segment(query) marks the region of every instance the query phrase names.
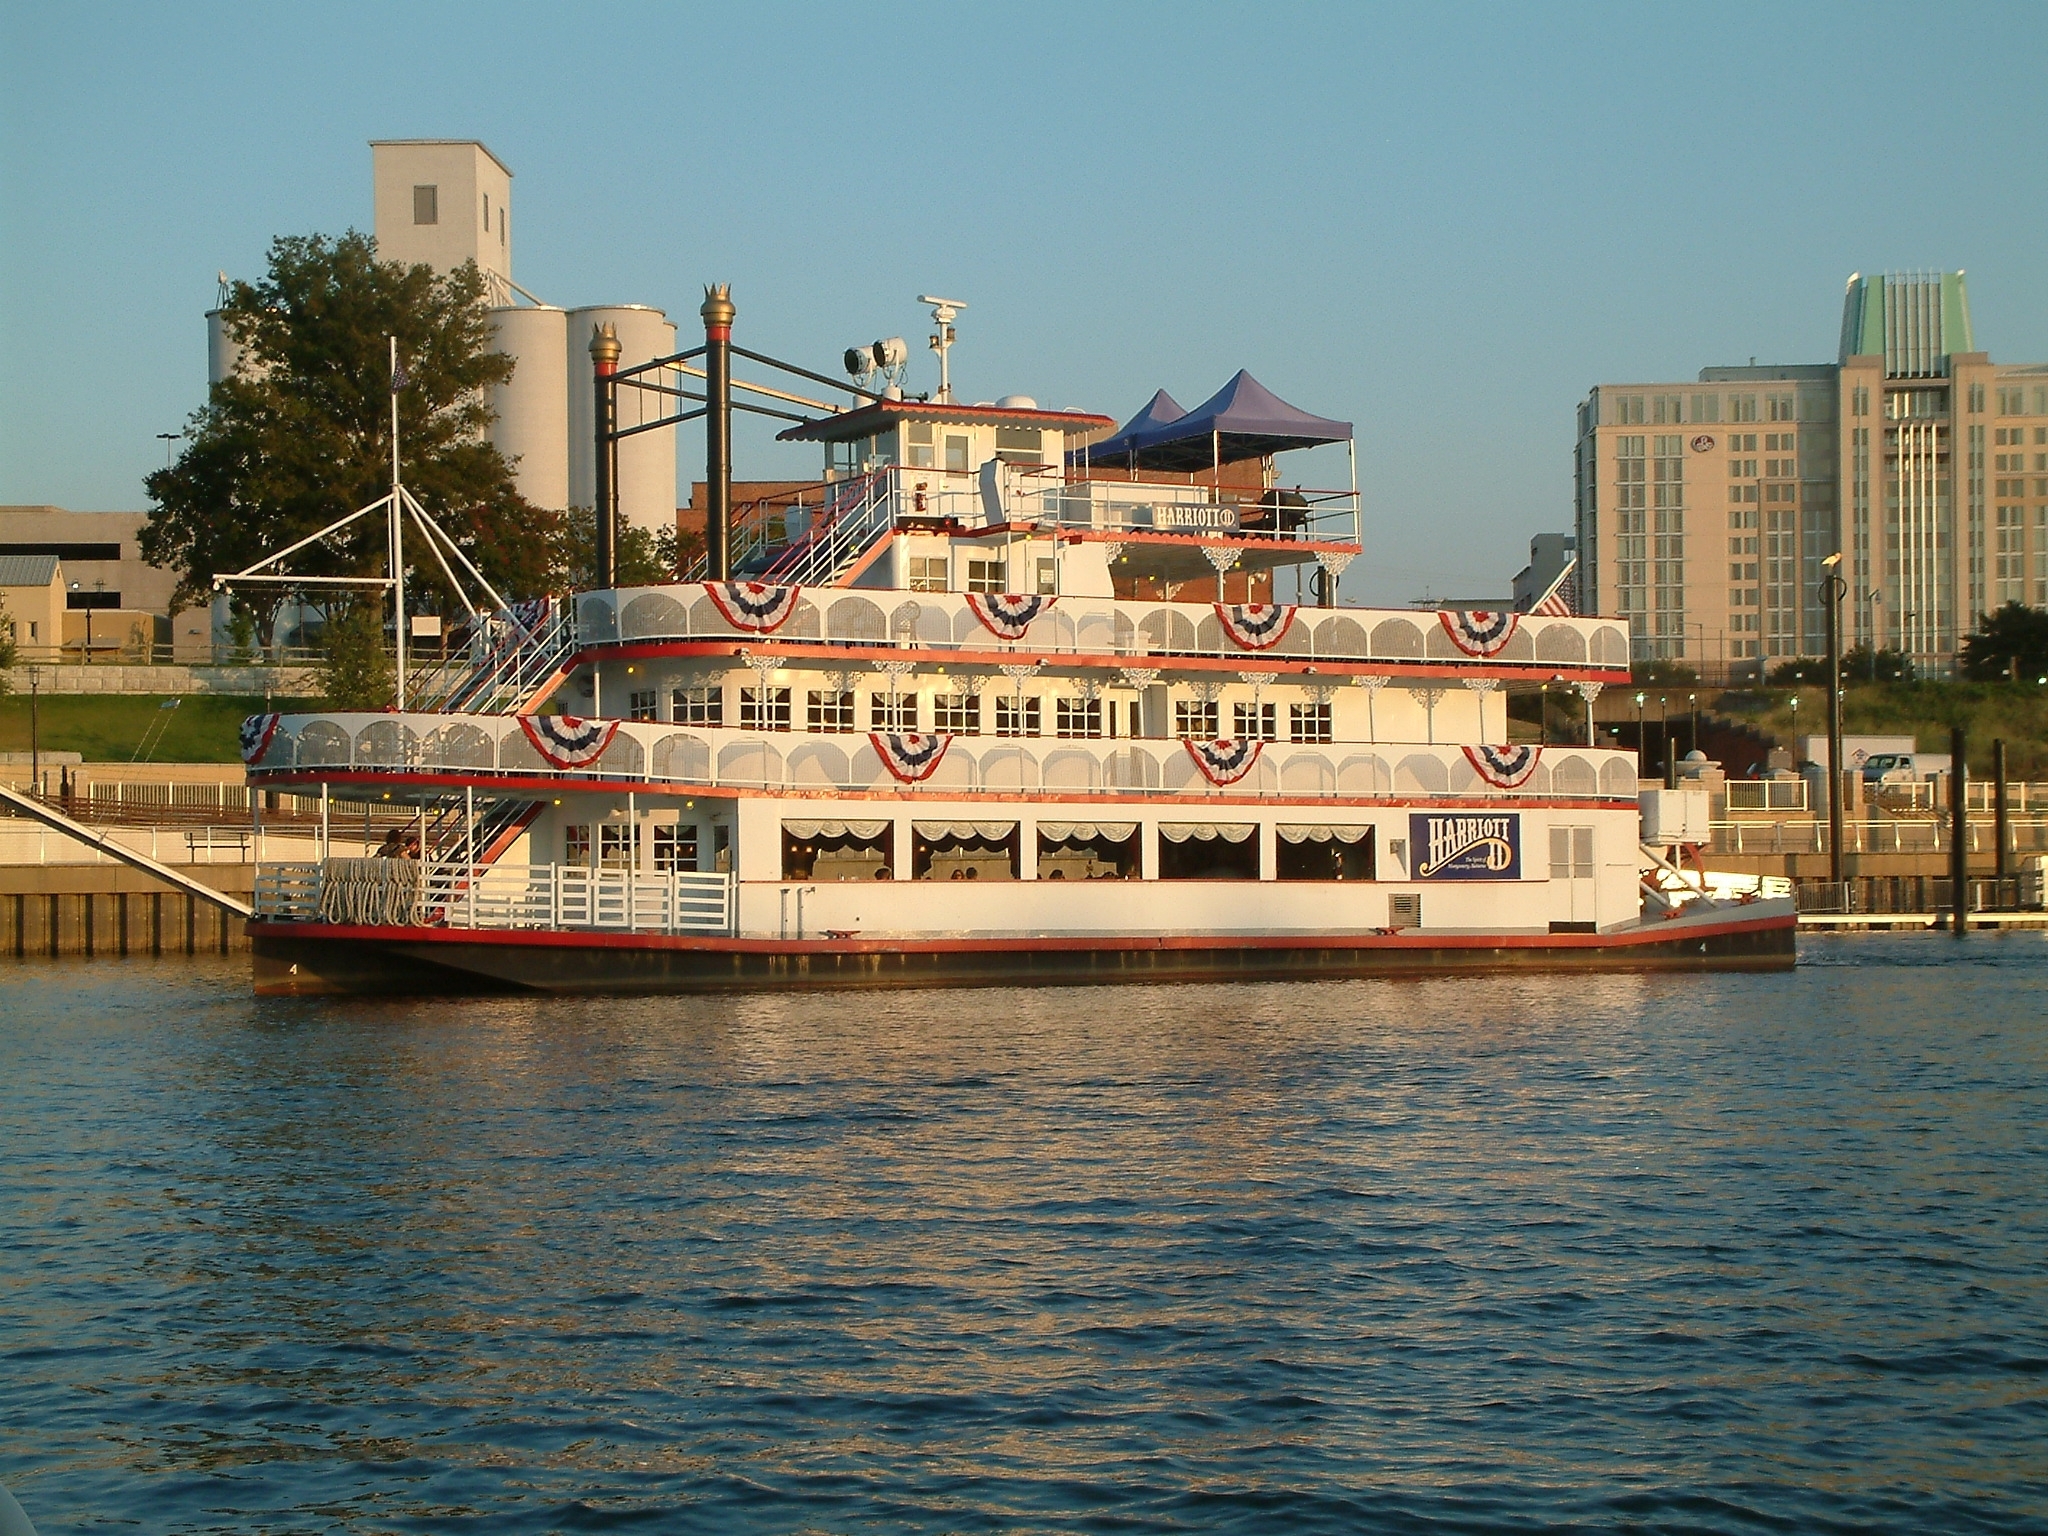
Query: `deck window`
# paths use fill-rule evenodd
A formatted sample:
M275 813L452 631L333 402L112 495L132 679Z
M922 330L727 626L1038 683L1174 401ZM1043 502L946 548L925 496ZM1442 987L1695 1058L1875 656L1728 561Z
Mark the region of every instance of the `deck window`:
M852 732L856 727L855 712L855 697L852 691L823 691L811 690L807 697L807 728L813 732L830 733Z
M969 449L970 439L965 435L946 435L945 442L946 469L950 472L966 474L969 470Z
M623 825L600 824L599 829L599 868L607 870L627 870L631 864L633 828Z
M940 734L979 735L981 727L981 700L979 695L970 693L940 694L934 697L934 730Z
M1040 821L1037 830L1038 879L1071 881L1139 878L1139 826L1134 822L1066 823Z
M570 867L587 869L591 862L591 827L587 824L569 824L564 827L564 864Z
M1289 705L1289 740L1295 742L1328 743L1333 741L1332 705L1327 702Z
M904 437L906 463L913 468L935 468L934 432L933 424L929 422L906 422L902 429Z
M996 427L995 440L998 459L1006 463L1030 466L1039 466L1045 463L1041 430L1034 428Z
M1182 700L1175 703L1175 729L1177 737L1210 741L1220 736L1220 707L1216 702Z
M1258 880L1259 841L1255 824L1199 823L1160 823L1159 830L1159 875L1161 879L1213 879Z
M1282 825L1276 828L1276 877L1281 880L1342 881L1370 881L1377 878L1373 828L1367 825Z
M715 686L673 689L671 700L673 723L715 727L723 724L723 690Z
M740 728L761 731L789 731L791 727L791 690L787 688L743 688L740 703Z
M913 732L917 730L918 706L917 696L913 693L894 696L883 694L871 694L870 726L874 731Z
M966 562L967 570L966 590L973 593L986 594L1002 594L1008 592L1006 562L1002 560L970 559Z
M1055 719L1057 736L1063 738L1098 738L1103 735L1102 706L1099 700L1062 698L1056 701Z
M654 869L659 872L695 872L699 866L699 832L695 823L656 825L652 830L652 856Z
M912 878L919 880L1014 880L1020 878L1020 848L1018 822L913 822Z
M796 820L783 822L783 879L825 882L844 882L894 879L894 823L889 821Z
M911 591L942 592L948 590L948 561L944 556L936 557L912 556L909 562L909 582Z
M995 707L995 734L999 737L1036 737L1041 735L1041 707L1039 698L998 697Z
M1233 706L1233 736L1239 739L1277 740L1277 706L1270 703L1238 703Z
M643 690L634 690L629 693L629 719L636 721L655 721L658 717L658 690L652 688Z

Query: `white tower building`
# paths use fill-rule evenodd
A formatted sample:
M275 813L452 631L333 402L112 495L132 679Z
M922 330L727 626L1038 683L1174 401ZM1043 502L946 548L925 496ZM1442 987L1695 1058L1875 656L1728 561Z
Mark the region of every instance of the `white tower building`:
M480 142L464 140L372 140L374 232L381 260L430 265L446 273L473 259L489 281L494 346L514 359L513 377L490 391L493 444L512 462L520 493L537 506L553 509L591 505L594 499L592 364L588 350L593 325L614 324L624 348L620 362L625 368L676 351L675 328L661 310L636 304L566 310L538 302L512 277L511 171ZM632 436L619 446L619 504L623 520L651 532L674 527L677 502L677 445L674 427ZM240 350L226 335L218 309L208 312L209 379L216 382L241 366ZM671 411L671 399L628 388L618 391L622 426Z

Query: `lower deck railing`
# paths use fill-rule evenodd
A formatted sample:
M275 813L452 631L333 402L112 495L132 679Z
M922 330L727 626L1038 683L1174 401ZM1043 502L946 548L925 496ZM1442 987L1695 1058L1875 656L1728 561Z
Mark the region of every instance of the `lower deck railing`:
M714 872L591 870L562 865L474 865L457 861L423 864L417 860L372 858L264 865L259 869L253 898L257 918L270 921L312 921L357 926L422 926L476 929L552 929L687 934L731 934L736 926L736 885L731 876Z

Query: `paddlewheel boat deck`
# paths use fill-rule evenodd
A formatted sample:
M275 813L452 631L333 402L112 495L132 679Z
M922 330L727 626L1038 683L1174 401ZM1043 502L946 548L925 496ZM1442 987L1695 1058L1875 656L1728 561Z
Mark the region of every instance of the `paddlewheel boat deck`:
M1196 413L1153 408L1092 453L1107 419L1010 400L989 407L878 398L786 433L826 443L833 474L812 499L761 510L732 529L730 578L600 590L500 611L402 712L255 717L243 731L250 783L266 790L417 806L416 836L379 857L335 858L325 817L316 860L262 866L252 929L256 988L275 994L497 988L622 992L764 987L1340 977L1463 969L1780 967L1793 962L1792 903L1708 887L1685 874L1668 808L1647 839L1634 754L1582 744L1508 744L1507 694L1547 686L1590 698L1628 680L1629 637L1619 620L1569 614L1378 611L1330 604L1336 577L1360 551L1356 492L1278 492L1271 459L1315 422L1313 441L1349 440L1349 426L1295 413L1243 376ZM1252 463L1250 482L1147 468L1191 442L1203 468Z

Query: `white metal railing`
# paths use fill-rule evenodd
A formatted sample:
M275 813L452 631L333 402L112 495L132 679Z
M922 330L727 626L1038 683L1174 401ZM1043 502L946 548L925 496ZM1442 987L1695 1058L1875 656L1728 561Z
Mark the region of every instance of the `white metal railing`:
M602 757L586 768L558 769L541 758L516 717L359 713L286 717L251 776L332 770L389 774L445 773L476 781L511 776L583 783L595 789L650 784L718 788L901 793L906 787L885 767L866 733L772 732L622 721ZM1498 790L1482 780L1459 745L1266 742L1251 770L1233 785L1213 786L1177 739L954 736L933 774L915 787L924 794L1039 792L1127 797L1156 793L1230 796L1446 796L1509 800L1538 796L1636 800L1638 767L1633 752L1571 746L1545 747L1534 772L1516 791Z
M1196 657L1430 664L1509 675L1543 669L1590 668L1621 672L1628 666L1628 634L1621 621L1601 618L1522 616L1503 648L1483 661L1460 650L1432 611L1301 607L1281 639L1266 651L1249 650L1232 642L1212 604L1063 596L1035 620L1023 641L1003 641L984 626L962 593L815 588L800 597L788 619L769 636L755 635L730 626L701 583L584 592L577 599L577 631L581 646L689 640L736 641L771 649L784 642L941 651L1021 652L1034 656L1071 655L1084 658Z
M1804 811L1807 807L1807 785L1803 779L1784 780L1730 780L1725 786L1728 810L1785 811Z
M1731 854L1826 853L1829 827L1824 819L1759 821L1718 821L1711 824L1712 851ZM1948 850L1952 833L1946 816L1922 820L1901 818L1844 822L1843 852L1853 854L1933 854ZM2048 816L2009 820L2008 852L2048 851ZM1973 853L1993 849L1994 825L1989 817L1972 816L1967 823L1968 847Z
M715 872L595 870L559 865L485 865L451 861L421 865L417 861L397 859L264 864L257 871L253 904L259 919L290 922L315 921L374 926L406 925L474 929L592 930L673 934L731 934L737 930L736 883L730 875Z

